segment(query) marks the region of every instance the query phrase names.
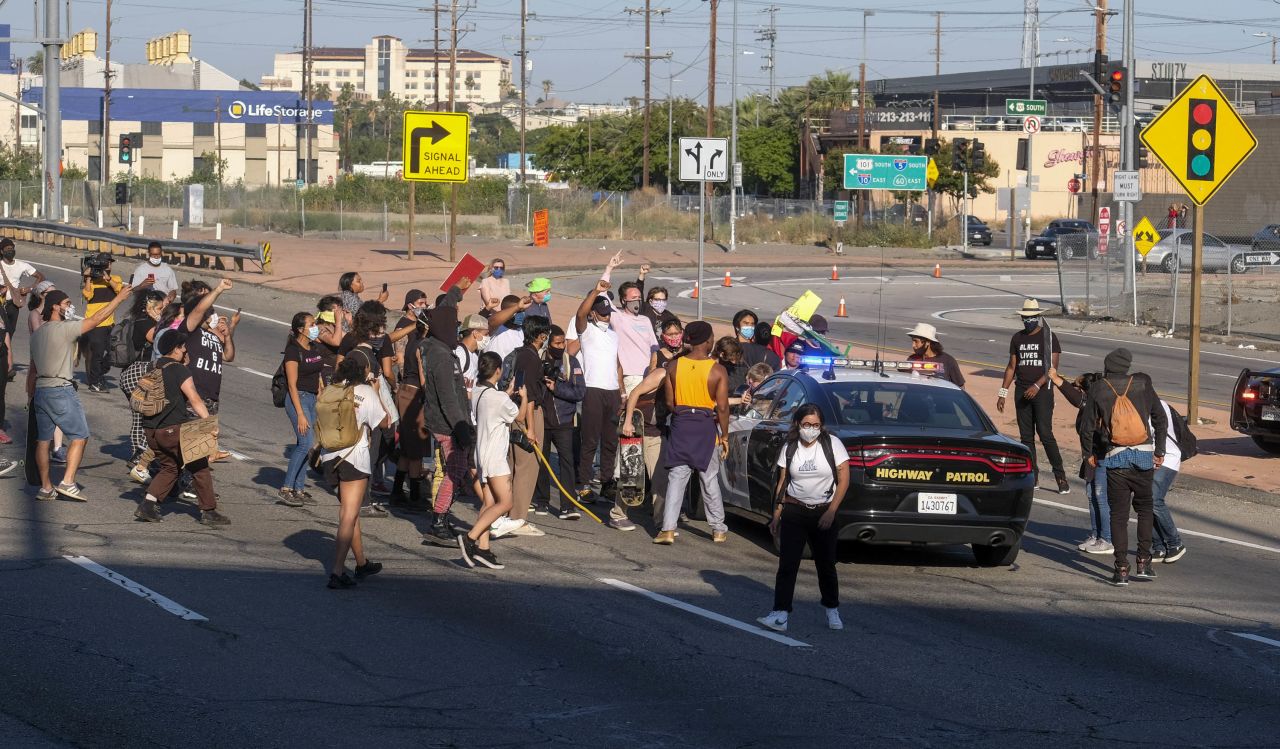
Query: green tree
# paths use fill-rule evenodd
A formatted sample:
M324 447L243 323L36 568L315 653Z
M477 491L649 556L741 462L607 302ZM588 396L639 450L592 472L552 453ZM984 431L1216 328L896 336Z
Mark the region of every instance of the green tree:
M26 58L26 67L29 73L33 75L43 75L43 69L44 57L43 52L37 52Z
M224 183L228 164L227 159L219 159L215 152L204 151L200 156L200 163L185 180L181 180L185 184L196 184L215 185Z
M953 141L940 139L940 151L934 158L940 174L932 189L933 192L950 197L953 209L959 210L964 188L964 173L953 169ZM987 153L984 169L969 172L968 183L971 188L981 193L992 194L997 190L991 181L1000 176L1001 166Z
M743 187L745 191L758 195L786 196L794 194L798 146L796 139L786 129L775 127L745 128L739 127L738 159L743 163Z

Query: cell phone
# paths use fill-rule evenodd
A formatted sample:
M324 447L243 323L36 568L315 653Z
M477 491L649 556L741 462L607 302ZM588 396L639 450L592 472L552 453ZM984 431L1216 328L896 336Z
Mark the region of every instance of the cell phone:
M147 279L148 281L153 282L155 281L155 275L153 274L148 274Z
M384 282L383 284L382 282L382 292L384 293L388 292L388 283Z

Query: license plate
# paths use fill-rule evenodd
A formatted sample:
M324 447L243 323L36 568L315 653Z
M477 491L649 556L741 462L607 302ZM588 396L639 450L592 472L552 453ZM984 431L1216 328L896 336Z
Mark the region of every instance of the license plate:
M972 238L977 239L979 239L983 236L979 233L976 232L972 234Z
M1264 406L1261 413L1262 420L1267 421L1280 421L1280 407L1270 406Z
M931 514L949 514L953 515L957 513L957 495L940 493L917 493L918 513Z

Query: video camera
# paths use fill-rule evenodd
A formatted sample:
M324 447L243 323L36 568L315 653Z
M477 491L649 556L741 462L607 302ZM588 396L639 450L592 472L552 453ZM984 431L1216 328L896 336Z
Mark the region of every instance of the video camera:
M87 269L89 277L100 280L104 280L109 276L109 272L113 259L110 254L101 252L95 252L81 257L81 270L82 276Z

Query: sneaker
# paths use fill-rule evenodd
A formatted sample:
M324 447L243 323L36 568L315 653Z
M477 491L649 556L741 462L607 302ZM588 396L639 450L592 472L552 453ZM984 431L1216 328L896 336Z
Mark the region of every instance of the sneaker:
M1187 547L1180 543L1178 546L1167 550L1163 559L1163 563L1170 564L1174 563L1183 557L1187 551Z
M838 609L834 608L828 608L826 611L826 616L828 628L832 630L843 630L844 626L841 618Z
M383 481L379 480L374 482L371 489L371 493L378 496L387 496L391 494L389 487Z
M316 505L317 501L309 492L304 491L294 490L294 496L301 500L304 505Z
M278 493L278 503L290 507L302 507L304 503L296 494L293 489L281 488Z
M1151 580L1156 578L1153 568L1152 560L1148 559L1146 560L1139 560L1137 564L1137 568L1134 574L1134 578L1145 580Z
M226 526L230 524L229 518L219 512L215 509L201 512L200 523L209 526Z
M1167 551L1163 549L1152 549L1152 561L1159 561L1164 559L1167 553Z
M372 518L384 518L388 517L388 512L379 505L372 504L361 507L358 514L359 517L367 519Z
M145 499L139 502L134 514L135 519L146 522L159 522L163 519L160 513L156 502Z
M65 465L67 460L67 449L65 445L50 453L50 461L55 464Z
M497 560L491 549L476 549L473 555L474 560L490 569L499 570L505 569L505 566Z
M758 618L757 622L768 629L777 632L782 633L787 631L789 615L786 611L772 611L768 615Z
M473 568L476 566L474 556L477 550L476 543L465 534L462 534L457 537L457 544L462 555L463 561L468 567Z
M60 484L55 488L55 492L59 495L75 501L87 502L87 497L84 492L84 488L78 484L74 483L72 484Z
M349 589L357 586L357 583L345 571L340 575L330 574L327 586L330 589Z
M515 520L504 516L495 521L491 526L489 531L492 538L500 538L511 533L526 523L522 520Z
M432 524L424 535L424 541L445 546L451 546L456 544L455 534L451 530L449 526L445 521L443 516L436 516L436 520Z
M181 499L191 500L195 500L198 498L196 493L193 488L188 487L181 490L179 495Z
M635 524L625 517L619 518L610 517L608 523L610 527L620 531L632 531L636 530Z
M654 544L663 545L672 545L675 541L675 531L661 531L654 537L653 542Z
M550 510L547 505L539 504L534 504L532 507L532 512L537 515L541 515L545 516L550 514Z
M522 522L522 524L510 531L510 535L515 536L541 537L547 534L532 524L527 522Z
M383 565L378 562L371 561L367 559L365 564L356 566L354 576L357 581L377 574L382 571Z
M49 501L53 500L57 497L57 493L55 489L41 489L37 491L36 498L38 500L45 501Z
M129 478L136 483L145 485L151 481L152 477L147 467L135 462L129 473Z
M585 505L595 504L598 498L589 487L578 487L576 492L579 503Z
M560 512L558 516L559 520L579 520L582 516L578 510L574 508L565 509Z
M1086 553L1095 555L1110 554L1114 553L1114 547L1112 543L1099 538L1098 537L1091 545L1084 549Z
M712 541L715 543L726 543L728 538L727 532L723 531L715 531L712 535Z
M1127 586L1129 583L1129 570L1127 566L1116 566L1114 569L1113 574L1109 581L1113 586Z
M19 464L17 461L12 461L4 459L0 459L0 476L6 475L16 469Z
M13 441L11 437L4 431L0 429L0 444L11 444Z
M1076 546L1079 551L1086 551L1092 544L1098 540L1096 536L1090 535L1089 537Z
M682 524L687 524L690 522L687 513L682 511L679 515L678 522Z
M98 393L105 392L106 389L100 384L96 383L93 383L88 385L86 389L91 392Z
M1063 495L1069 494L1071 490L1069 482L1065 475L1056 476L1057 492Z

